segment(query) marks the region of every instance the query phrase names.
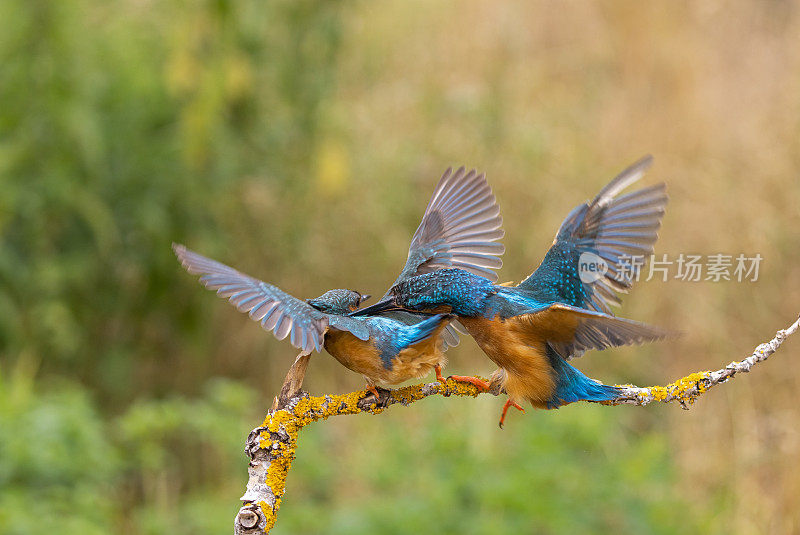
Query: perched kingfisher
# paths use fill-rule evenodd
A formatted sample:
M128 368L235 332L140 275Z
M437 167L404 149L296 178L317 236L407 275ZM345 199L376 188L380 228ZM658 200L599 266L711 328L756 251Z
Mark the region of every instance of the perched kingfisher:
M438 380L442 380L441 369L446 363L444 352L448 346L458 344L457 335L450 325L452 316L445 314L433 315L395 311L379 315L351 317L347 314L356 310L368 296L352 290L340 289L331 290L316 298L303 301L273 286L187 249L183 245L173 244L173 250L182 264L190 273L201 275L200 282L231 302L279 339L286 338L305 355L324 348L344 366L364 376L368 389L378 396L375 383L396 384L435 371ZM443 268L455 267L496 280L494 270L502 266L503 245L496 241L503 237L502 222L494 196L483 175L461 168L454 172L448 169L439 181L419 226L412 239L406 264L395 284L401 284L409 278Z
M498 285L483 277L458 269L447 268L409 278L393 286L381 302L357 311L353 315L374 314L396 309L455 314L485 353L500 367L492 376L491 384L500 384L509 397L503 409L500 424L501 428L510 405L522 410L520 403L529 401L534 407L551 409L580 400L605 401L614 399L619 390L589 378L566 361L589 350L662 340L672 333L662 329L612 315L608 306L621 304L616 292L628 292L641 264L631 261L637 255L648 255L652 252L667 201L664 184L658 184L615 198L623 190L641 178L653 159L648 156L619 174L590 201L576 207L563 222L551 247L536 271L518 285ZM472 377L471 383L489 390L490 383ZM600 264L592 271L586 270L585 261Z

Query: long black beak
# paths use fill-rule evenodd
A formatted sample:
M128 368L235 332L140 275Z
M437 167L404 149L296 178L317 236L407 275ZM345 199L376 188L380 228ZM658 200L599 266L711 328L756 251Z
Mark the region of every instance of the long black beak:
M402 308L396 305L393 298L384 300L367 307L360 309L350 314L350 316L376 315L382 312L394 310L401 310Z

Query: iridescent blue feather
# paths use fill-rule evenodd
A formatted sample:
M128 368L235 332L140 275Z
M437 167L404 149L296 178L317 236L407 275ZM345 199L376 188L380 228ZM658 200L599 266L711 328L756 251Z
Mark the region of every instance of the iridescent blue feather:
M649 155L626 169L605 186L592 201L579 205L569 214L560 227L553 245L535 272L519 284L519 288L527 291L543 302L561 302L610 314L610 305L618 306L621 302L615 292L626 293L635 281L645 259L652 253L668 200L663 183L649 187L615 198L623 190L641 178L653 161ZM598 264L603 263L606 271L595 277L580 277L579 263L584 253L596 254Z
M449 321L450 316L437 314L412 325L406 325L390 318L382 317L371 317L366 320L372 334L372 340L380 352L380 357L383 365L387 370L392 368L392 359L405 349L430 337L437 329L443 321Z
M556 377L556 387L547 407L551 409L557 408L561 405L582 400L593 401L606 401L614 399L619 395L620 389L614 386L606 385L588 377L565 361L555 350L547 346L547 356Z

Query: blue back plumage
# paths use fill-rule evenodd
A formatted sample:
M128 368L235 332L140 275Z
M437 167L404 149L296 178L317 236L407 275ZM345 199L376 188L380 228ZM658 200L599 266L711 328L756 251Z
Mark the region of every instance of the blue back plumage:
M449 306L453 314L461 316L472 317L479 316L492 318L498 315L503 319L540 310L556 299L544 300L529 292L517 288L494 285L490 280L459 269L444 269L431 273L413 277L391 288L390 297L394 299L397 305L411 310L433 310L443 306ZM371 307L367 307L363 312L369 311Z
M437 314L415 324L407 325L399 321L385 317L370 317L365 320L370 332L372 341L380 351L380 357L383 365L387 370L392 368L392 359L404 349L422 341L433 335L442 322L448 321L448 315Z
M435 272L421 275L408 279L393 287L390 293L397 301L400 306L417 310L435 309L440 306L450 306L454 314L465 316L472 316L481 315L485 310L484 299L494 291L494 285L490 280L459 269L443 269Z

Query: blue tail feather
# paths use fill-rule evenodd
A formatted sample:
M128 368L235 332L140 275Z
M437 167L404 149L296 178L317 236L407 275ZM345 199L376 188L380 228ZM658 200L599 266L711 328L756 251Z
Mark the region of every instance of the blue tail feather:
M582 400L591 401L609 401L615 399L620 393L620 388L603 384L586 376L581 372L569 364L548 346L546 351L557 378L556 383L556 388L548 404L549 409L557 408L562 405Z

